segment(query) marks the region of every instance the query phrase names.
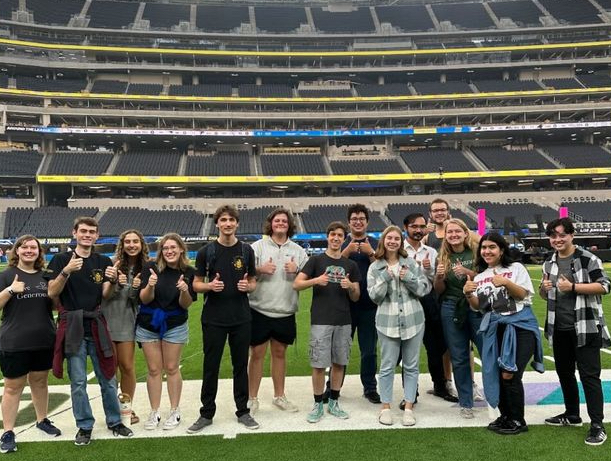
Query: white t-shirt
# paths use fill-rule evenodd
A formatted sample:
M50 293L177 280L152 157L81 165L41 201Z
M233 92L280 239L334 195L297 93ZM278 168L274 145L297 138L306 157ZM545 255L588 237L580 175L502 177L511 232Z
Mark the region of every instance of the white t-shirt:
M478 298L480 311L484 312L492 310L503 315L508 315L521 311L525 305L531 305L534 289L529 275L525 267L519 263L513 263L507 268L499 266L487 269L483 272L475 276L474 280L477 284L477 288L475 292ZM523 288L528 292L526 297L522 300L517 300L511 297L504 286L496 287L492 284L492 279L495 274L508 278L510 281Z

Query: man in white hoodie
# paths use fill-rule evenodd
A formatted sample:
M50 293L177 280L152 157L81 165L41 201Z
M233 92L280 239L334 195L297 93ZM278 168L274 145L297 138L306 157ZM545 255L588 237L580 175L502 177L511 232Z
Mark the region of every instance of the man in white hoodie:
M249 295L252 317L251 352L248 369L249 381L249 406L251 414L255 414L259 407L258 393L262 377L264 360L269 343L271 352L271 373L274 390L273 405L284 411L295 412L299 409L285 397L286 351L289 344L293 344L296 337L296 325L295 314L298 308L299 295L293 288L293 280L306 263L307 257L304 249L289 238L294 235L295 225L292 214L284 208L277 208L269 214L265 222L263 231L264 237L251 245L254 251L257 279L257 288Z

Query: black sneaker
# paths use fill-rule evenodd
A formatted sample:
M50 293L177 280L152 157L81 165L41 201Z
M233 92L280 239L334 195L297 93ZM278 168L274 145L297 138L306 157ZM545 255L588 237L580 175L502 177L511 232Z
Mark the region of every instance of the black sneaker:
M578 416L573 415L569 415L565 413L553 417L545 419L545 424L553 426L568 426L581 427L583 424L582 419Z
M375 404L380 404L381 400L380 396L378 392L374 390L375 391L364 392L364 396L370 403Z
M607 437L606 431L602 425L592 424L589 431L588 435L585 440L585 444L594 446L601 445L606 441Z
M79 429L75 437L75 439L74 444L78 446L85 446L90 444L92 431L93 430Z
M528 426L519 421L507 419L505 423L499 428L495 432L499 434L506 435L514 435L529 431L528 430Z
M61 430L56 427L52 423L48 418L45 418L41 421L36 423L36 427L41 430L47 434L51 436L56 437L61 435Z
M405 400L401 400L400 405L399 403L399 408L401 411L405 411L406 403L406 401Z
M460 400L458 398L453 396L446 391L445 385L443 388L439 387L440 388L435 388L432 392L433 395L437 397L441 398L449 402L456 403Z
M504 425L508 419L507 416L501 415L487 426L487 429L495 432L504 426Z
M0 441L0 453L9 453L17 451L17 447L15 439L15 435L13 431L7 431L2 434Z
M133 435L133 431L122 423L119 423L116 425L108 428L110 429L115 437L132 437Z

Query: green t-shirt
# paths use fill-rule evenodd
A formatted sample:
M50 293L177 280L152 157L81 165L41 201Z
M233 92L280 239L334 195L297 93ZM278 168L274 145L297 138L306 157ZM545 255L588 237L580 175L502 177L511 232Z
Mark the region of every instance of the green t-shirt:
M449 299L459 299L464 297L463 288L466 282L466 276L457 277L454 273L453 269L459 262L468 269L473 269L475 262L473 253L470 249L466 249L461 253L454 253L450 255L450 267L446 271L446 288L441 297L442 300Z

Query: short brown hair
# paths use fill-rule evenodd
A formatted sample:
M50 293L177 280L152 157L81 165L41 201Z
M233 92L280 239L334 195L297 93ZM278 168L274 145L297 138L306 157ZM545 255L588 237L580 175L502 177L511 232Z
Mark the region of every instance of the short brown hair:
M99 228L98 222L95 218L86 216L80 216L82 217L77 217L74 222L73 229L76 232L81 224L89 226L94 227L97 229Z
M348 233L348 229L344 223L340 221L333 221L335 222L331 222L327 227L326 232L327 237L332 231L334 231L338 229L342 229L344 233L344 238Z
M430 203L429 210L431 210L433 205L436 204L444 204L449 212L450 207L448 202L445 200L441 198L436 198Z
M8 263L9 267L17 267L19 261L19 257L16 250L28 241L32 240L36 241L38 247L39 253L37 258L34 263L34 269L38 271L44 267L44 251L39 240L34 236L29 234L25 234L17 239L15 243L9 253Z
M231 205L223 205L219 207L218 207L215 212L213 216L214 222L216 224L221 215L225 213L236 219L237 222L239 222L239 213L235 206Z
M288 228L287 235L289 238L293 236L295 232L295 222L291 212L287 208L279 207L272 211L267 217L264 223L263 228L263 234L270 236L272 235L272 228L271 224L273 220L277 215L282 214L286 214L288 221Z

